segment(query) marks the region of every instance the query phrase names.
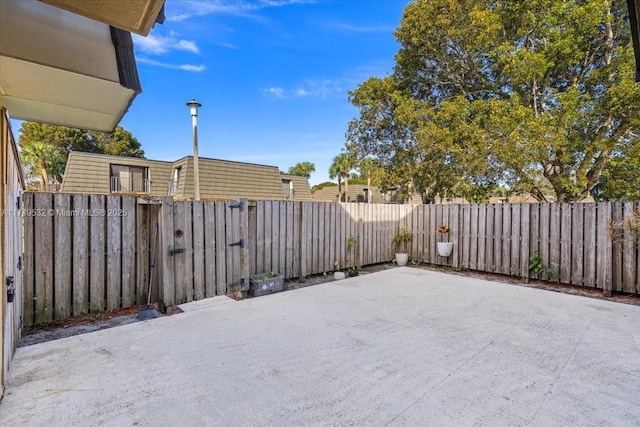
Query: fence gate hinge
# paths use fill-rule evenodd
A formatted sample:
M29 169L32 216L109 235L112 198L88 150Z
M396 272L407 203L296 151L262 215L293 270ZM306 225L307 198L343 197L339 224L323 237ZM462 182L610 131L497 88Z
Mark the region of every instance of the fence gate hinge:
M231 243L227 246L240 246L240 248L244 248L244 239L241 239L237 242Z
M238 208L241 211L239 212L243 212L244 210L244 201L240 200L235 204L229 205L229 208L232 209Z
M243 278L240 279L234 282L229 283L228 286L230 287L234 287L243 286L245 283L245 279Z

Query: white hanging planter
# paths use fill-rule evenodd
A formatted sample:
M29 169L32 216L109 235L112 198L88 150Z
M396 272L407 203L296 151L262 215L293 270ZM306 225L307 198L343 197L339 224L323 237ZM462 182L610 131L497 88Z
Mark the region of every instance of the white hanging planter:
M406 253L397 253L395 254L396 260L396 262L398 266L406 266L408 262L408 254Z
M450 256L453 250L453 243L449 242L437 242L437 247L439 255L443 257L447 257Z

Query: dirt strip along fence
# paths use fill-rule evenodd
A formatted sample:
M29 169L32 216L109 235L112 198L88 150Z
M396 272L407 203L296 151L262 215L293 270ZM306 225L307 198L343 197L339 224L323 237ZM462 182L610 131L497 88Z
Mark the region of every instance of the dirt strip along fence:
M150 200L132 196L26 193L24 199L24 324L29 326L80 315L128 307L146 302L156 222L158 230L152 299L168 306L249 289L249 275L273 271L290 279L390 261L394 258L393 238L402 225L412 233L409 254L414 261L526 278L535 277L529 270L530 258L537 253L546 270L540 279L619 292L640 293L640 259L637 245L628 233L620 243L613 243L609 236L608 223L631 217L640 206L636 203L411 205L269 201L173 201L169 196ZM435 243L445 239L454 243L454 251L449 258L439 257ZM439 224L448 224L449 232L443 235L436 232ZM351 248L346 244L351 236L358 242Z

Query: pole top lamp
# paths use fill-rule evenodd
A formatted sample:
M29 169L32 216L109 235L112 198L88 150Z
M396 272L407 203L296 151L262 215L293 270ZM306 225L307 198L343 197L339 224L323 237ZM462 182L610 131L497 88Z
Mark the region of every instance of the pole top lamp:
M190 112L191 116L196 117L198 114L198 108L202 106L200 103L199 103L194 99L193 99L185 104L190 108Z
M192 118L193 149L194 167L195 200L200 200L200 180L199 169L198 146L197 121L198 108L202 106L194 99L193 99L185 104L190 108L190 114Z

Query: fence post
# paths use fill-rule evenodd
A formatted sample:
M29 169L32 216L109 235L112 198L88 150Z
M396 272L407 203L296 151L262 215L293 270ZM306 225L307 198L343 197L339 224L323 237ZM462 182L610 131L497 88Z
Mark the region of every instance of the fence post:
M530 276L529 267L529 260L532 254L530 252L531 228L531 204L525 203L520 205L520 227L521 245L520 268L520 275L527 284Z
M612 204L609 202L599 202L596 209L597 217L597 264L598 268L597 275L597 281L602 287L604 297L610 297L612 292L612 274L613 270L612 259L613 243L609 235L608 225L612 219Z
M241 246L240 253L240 260L241 276L244 281L244 285L241 287L242 291L249 291L250 282L249 248L249 216L248 199L241 199L240 202L241 206L244 206L244 209L240 209L240 225L239 223L240 238L244 240L244 245Z
M159 290L159 298L164 307L160 307L165 309L171 307L175 304L174 258L168 254L173 247L174 226L173 223L173 198L169 196L163 196L159 216L159 225L157 238L159 243L156 248L156 255L155 265L159 267L160 271Z

